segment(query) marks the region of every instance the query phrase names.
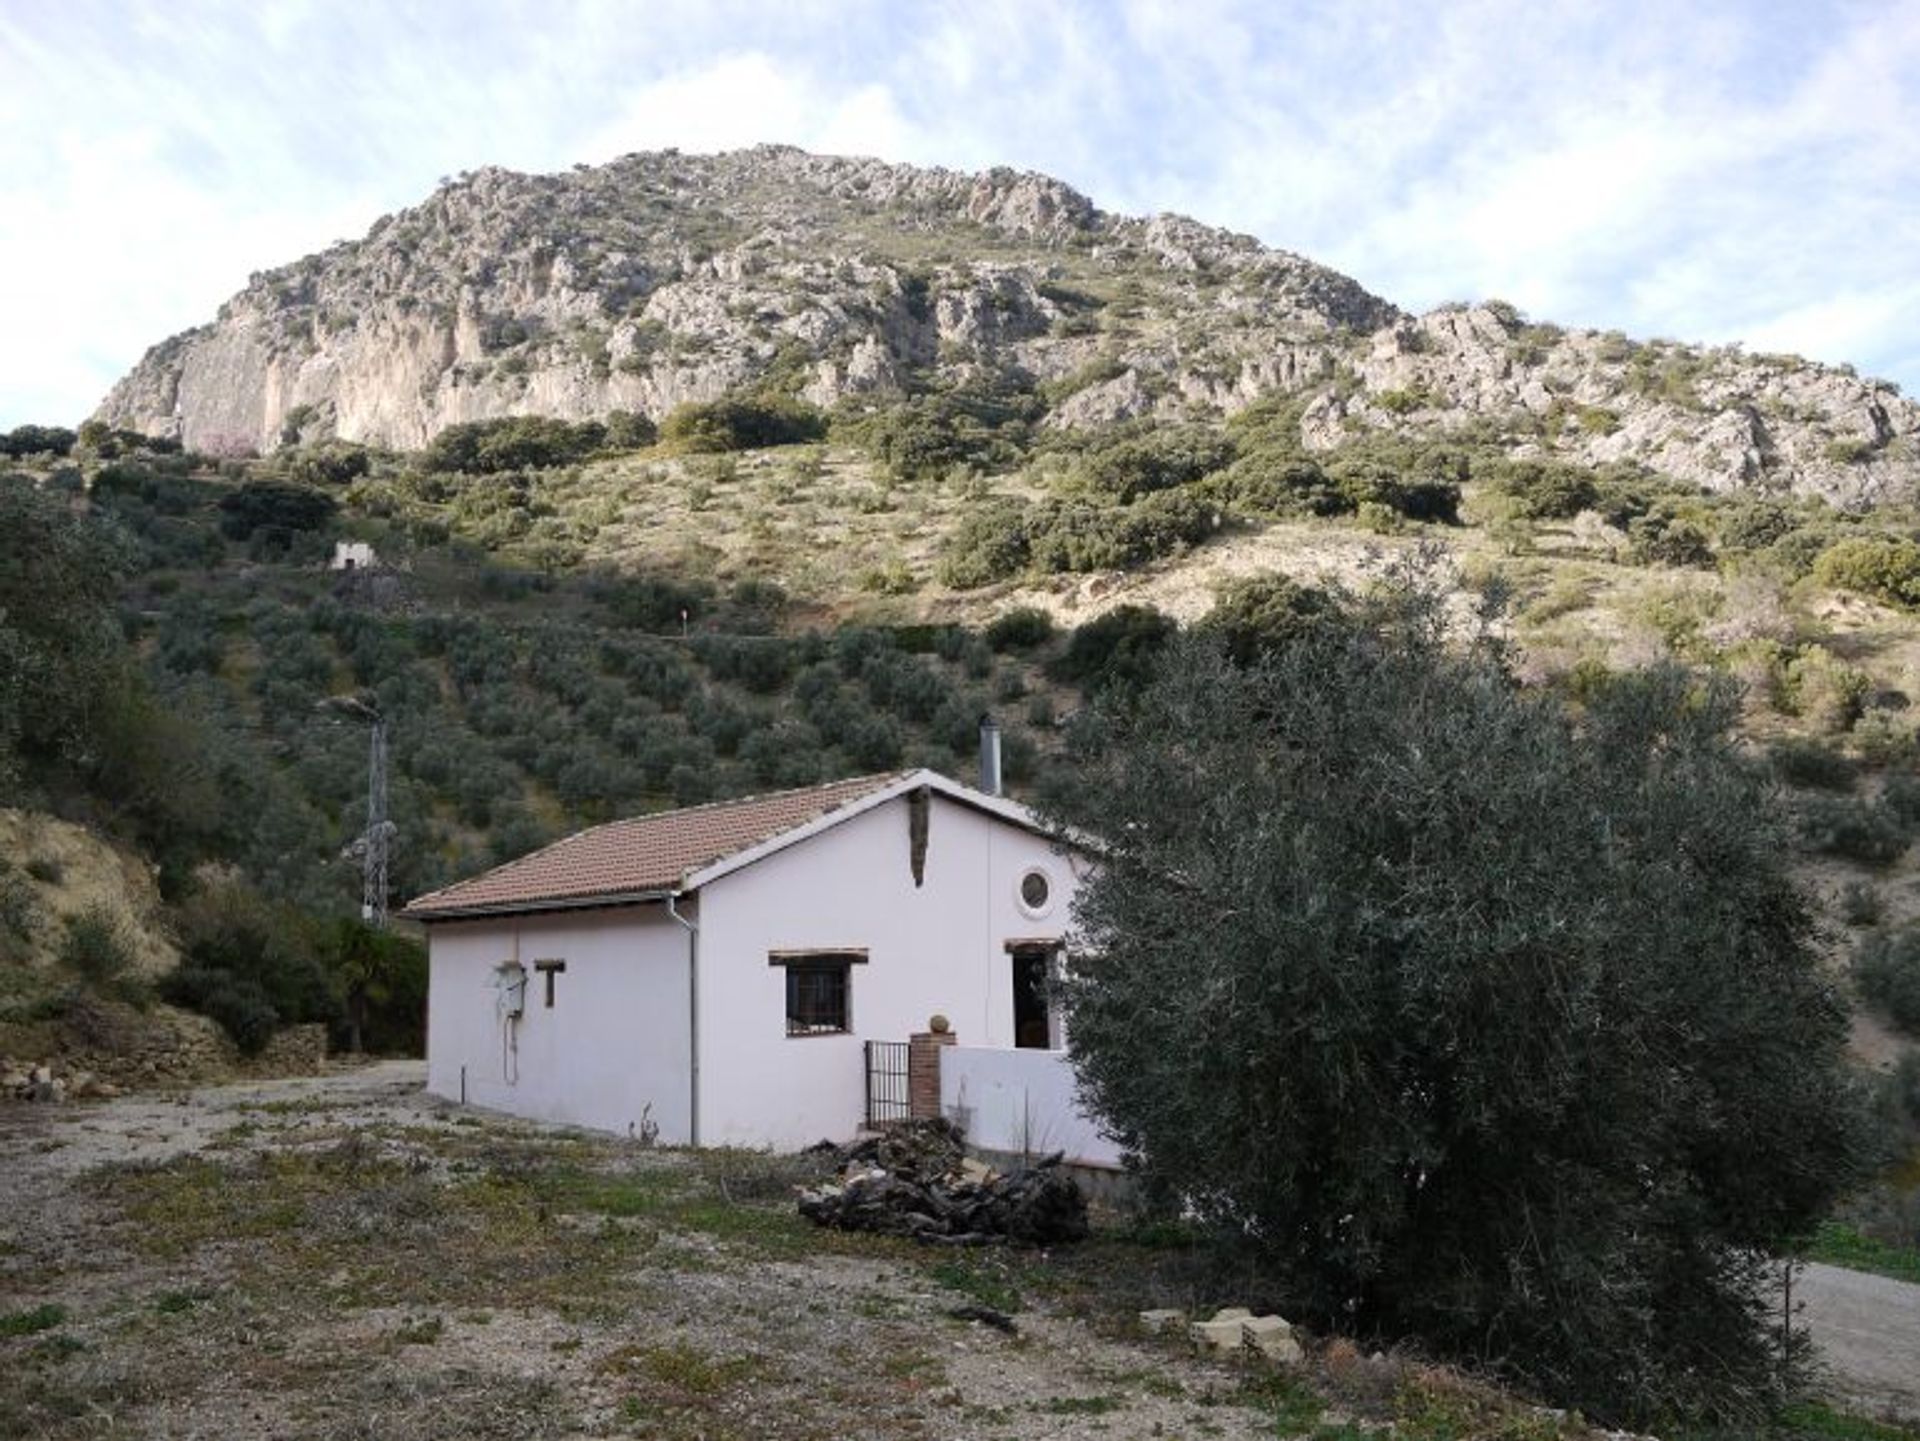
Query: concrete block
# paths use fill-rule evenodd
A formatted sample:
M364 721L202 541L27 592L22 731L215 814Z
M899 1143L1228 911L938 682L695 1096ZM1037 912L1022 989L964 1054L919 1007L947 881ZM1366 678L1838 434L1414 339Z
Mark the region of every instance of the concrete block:
M1262 1315L1248 1318L1241 1323L1246 1344L1257 1349L1262 1349L1263 1343L1271 1340L1290 1339L1292 1335L1291 1325L1282 1317L1275 1315Z
M1245 1343L1242 1328L1242 1317L1192 1322L1188 1334L1196 1346L1203 1350L1226 1351L1239 1351Z
M1244 1321L1251 1318L1253 1314L1249 1309L1242 1307L1232 1307L1218 1310L1212 1318L1214 1322L1233 1321Z
M1187 1323L1186 1313L1178 1309L1153 1309L1139 1312L1139 1322L1142 1329L1149 1334L1158 1335L1177 1331Z
M1290 1324L1282 1317L1269 1315L1252 1318L1242 1323L1244 1344L1270 1362L1282 1365L1298 1364L1303 1358L1303 1349L1295 1338Z

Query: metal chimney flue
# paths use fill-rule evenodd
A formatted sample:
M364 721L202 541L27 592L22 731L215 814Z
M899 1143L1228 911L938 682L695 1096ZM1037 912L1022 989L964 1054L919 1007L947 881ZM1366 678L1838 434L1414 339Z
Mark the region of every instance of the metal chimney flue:
M979 789L988 795L999 796L1002 791L1001 764L1001 736L999 727L992 715L983 715L980 724Z

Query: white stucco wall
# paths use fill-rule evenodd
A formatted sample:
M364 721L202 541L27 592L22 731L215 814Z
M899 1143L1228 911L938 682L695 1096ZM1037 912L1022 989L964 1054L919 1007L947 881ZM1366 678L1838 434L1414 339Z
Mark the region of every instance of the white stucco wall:
M1120 1149L1103 1135L1097 1122L1080 1107L1074 1075L1064 1052L959 1046L941 1050L941 1112L962 1125L971 1144L984 1149L1036 1156L1062 1151L1070 1164L1118 1168Z
M936 795L931 806L924 884L916 889L909 866L909 803L898 798L710 884L701 895L701 1142L794 1148L822 1138L846 1140L864 1117L864 1040L903 1041L937 1012L947 1016L963 1043L1011 1046L1013 1038L1012 962L1006 942L1060 937L1067 927L1075 881L1073 865L1039 836ZM785 971L767 960L771 951L866 949L868 961L851 967L850 1035L789 1037L785 1033ZM1018 903L1019 880L1034 866L1050 875L1051 899L1043 914L1027 914Z
M530 1118L566 1122L626 1135L652 1120L664 1145L688 1140L690 1035L686 934L658 905L434 924L430 929L430 994L427 1044L429 1092L458 1101L463 1071L467 1102ZM528 974L524 1016L510 1028L498 1013L495 968L506 960L520 960ZM544 1004L545 982L533 965L544 958L565 960L567 970L555 977L554 1007Z

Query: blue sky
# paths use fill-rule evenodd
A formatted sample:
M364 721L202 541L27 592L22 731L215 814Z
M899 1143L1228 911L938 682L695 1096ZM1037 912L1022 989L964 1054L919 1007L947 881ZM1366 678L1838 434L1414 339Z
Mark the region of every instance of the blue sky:
M0 424L79 421L148 344L206 319L250 274L364 231L378 215L423 199L440 177L489 163L545 171L656 147L708 152L766 141L962 168L1007 164L1059 175L1111 211L1181 211L1332 264L1404 308L1499 295L1538 318L1849 361L1920 394L1920 4L1912 0L1447 0L1446 4L1201 0L776 3L580 0L252 0L7 0L0 8Z

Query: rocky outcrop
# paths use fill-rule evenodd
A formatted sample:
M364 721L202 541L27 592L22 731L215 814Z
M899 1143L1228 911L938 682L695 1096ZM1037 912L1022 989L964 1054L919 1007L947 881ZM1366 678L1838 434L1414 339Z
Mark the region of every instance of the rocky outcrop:
M98 416L218 455L331 436L412 449L451 423L531 412L578 419L628 409L658 417L680 403L773 382L827 408L989 370L1029 382L1053 397L1051 425L1226 414L1267 394L1301 395L1308 443L1328 445L1367 427L1443 433L1477 425L1524 449L1592 462L1629 461L1706 485L1817 494L1853 506L1920 491L1920 411L1889 386L1804 361L1533 325L1497 302L1409 316L1324 266L1179 216L1111 216L1056 179L1006 169L970 174L764 147L715 157L651 153L544 177L487 168L447 183L419 207L379 220L364 238L253 277L209 325L157 345L107 397Z

